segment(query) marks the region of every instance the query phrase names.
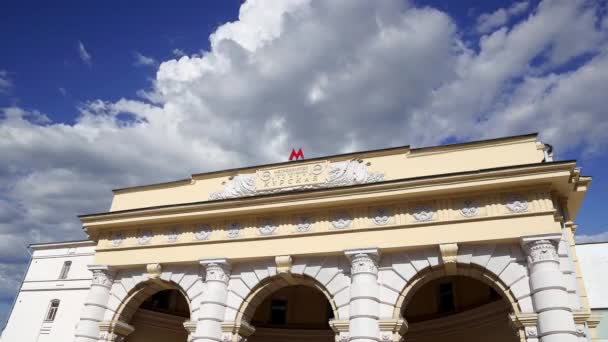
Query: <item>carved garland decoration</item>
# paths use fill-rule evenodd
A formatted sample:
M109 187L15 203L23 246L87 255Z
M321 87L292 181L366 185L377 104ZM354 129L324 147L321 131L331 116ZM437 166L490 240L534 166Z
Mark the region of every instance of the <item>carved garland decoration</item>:
M209 199L212 200L218 200L251 196L257 195L291 191L313 189L327 188L379 182L384 180L384 173L378 172L371 172L366 164L359 160L354 159L349 161L330 163L329 168L328 179L322 183L301 185L283 188L264 190L256 190L256 174L239 174L232 177L224 186L223 191L211 193Z

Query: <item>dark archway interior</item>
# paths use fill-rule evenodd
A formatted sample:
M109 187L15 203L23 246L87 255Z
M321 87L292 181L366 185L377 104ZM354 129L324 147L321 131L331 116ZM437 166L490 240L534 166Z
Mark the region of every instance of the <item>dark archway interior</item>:
M410 327L403 339L407 341L431 342L444 341L477 341L514 342L518 341L509 321L510 305L495 289L476 279L464 276L450 276L432 280L416 290L406 304L402 313Z
M333 317L333 311L329 302L323 293L317 289L307 286L297 285L282 288L271 294L257 307L251 323L256 328L255 332L247 341L256 342L285 341L325 341L329 342L334 340L334 335L328 323Z
M190 313L188 303L185 297L179 290L169 289L157 292L146 299L139 307L133 316L130 323L135 329L126 339L127 342L144 342L165 341L186 342L188 335L183 325L184 321L189 320Z

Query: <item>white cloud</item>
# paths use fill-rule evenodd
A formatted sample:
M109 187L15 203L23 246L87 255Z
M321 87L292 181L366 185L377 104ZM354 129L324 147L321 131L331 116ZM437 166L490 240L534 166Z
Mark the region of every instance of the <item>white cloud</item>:
M5 70L0 70L0 94L4 93L8 93L13 86L13 83L9 77L8 72Z
M84 237L75 215L108 210L112 188L185 178L193 172L286 160L292 147L302 147L307 157L355 150L409 144L416 146L437 144L448 138L473 139L539 131L545 140L554 144L558 154L566 149L581 148L588 152L604 153L600 147L607 142L608 121L602 101L608 91L608 41L594 5L578 0L546 1L520 19L513 17L510 28L502 27L474 42L464 41L455 22L443 12L430 8L416 8L397 0L306 1L260 0L244 2L237 21L220 26L210 38L211 51L164 61L158 67L154 88L137 92L144 100L122 99L116 102L92 101L83 105L74 124L52 123L41 112L15 107L0 109L0 156L0 197L7 205L0 205L0 234L9 234L19 241L30 242ZM22 256L8 261L9 255L24 255L16 241L9 252L0 254L0 263L21 264ZM573 58L584 61L575 69L565 67Z
M154 58L143 55L139 52L135 52L134 54L135 60L134 64L137 66L153 66L157 65L157 61Z
M477 19L477 25L476 30L480 33L486 33L498 27L502 26L507 23L510 18L514 16L517 16L523 13L528 9L529 5L528 1L515 2L510 8L501 8L491 13L485 13L480 15Z
M87 51L84 45L81 41L78 41L78 50L80 59L87 65L90 66L92 65L92 58L91 54Z
M178 58L186 55L185 51L181 49L177 48L175 49L173 49L172 52L173 55Z
M67 96L68 92L67 91L64 87L59 87L58 90L59 91L61 95L66 96Z
M604 242L608 242L608 231L604 232L603 232L591 235L577 235L576 238L576 243L583 243Z

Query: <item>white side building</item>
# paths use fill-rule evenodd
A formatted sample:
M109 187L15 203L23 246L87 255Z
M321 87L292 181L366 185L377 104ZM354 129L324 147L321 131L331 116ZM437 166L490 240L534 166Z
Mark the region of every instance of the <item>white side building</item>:
M94 243L89 241L31 244L32 258L21 288L4 330L0 338L1 342L47 342L70 341L74 339L75 327L80 318L80 314L91 284L92 275L86 266L93 263L95 250Z
M588 296L591 312L601 317L600 323L596 330L598 341L604 341L608 342L608 242L602 242L598 243L585 243L576 245L576 251Z

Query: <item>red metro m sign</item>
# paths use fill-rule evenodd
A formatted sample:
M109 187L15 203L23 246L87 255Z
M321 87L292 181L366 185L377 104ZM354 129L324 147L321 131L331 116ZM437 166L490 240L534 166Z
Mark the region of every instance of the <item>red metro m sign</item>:
M304 159L304 155L301 148L300 147L296 153L296 150L294 149L292 149L292 151L290 155L289 160L290 161L294 160L294 157L296 161L297 160L301 158L302 160Z

